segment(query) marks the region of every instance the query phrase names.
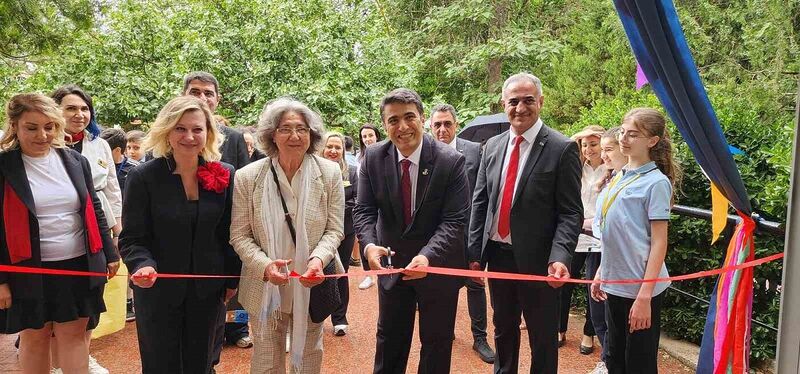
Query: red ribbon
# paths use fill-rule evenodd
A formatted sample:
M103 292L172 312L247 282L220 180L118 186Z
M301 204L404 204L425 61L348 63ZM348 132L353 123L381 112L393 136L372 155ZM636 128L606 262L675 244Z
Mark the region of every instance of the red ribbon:
M494 272L436 267L418 267L413 270L435 274L466 277L527 281L557 281L567 283L590 284L595 281L582 279L564 279L558 280L552 277L544 276L513 273ZM600 280L599 283L612 284L629 284L674 281L683 281L722 274L726 272L755 267L784 257L784 253L779 253L737 265L665 278L641 279ZM107 277L111 274L97 272L62 270L33 267L26 267L10 265L0 265L0 272L34 274L82 276L98 276ZM321 277L327 278L354 277L369 275L389 275L403 272L405 268L393 269L374 270L352 273L325 275ZM184 274L158 273L156 278L192 278L196 279L219 278L241 278L241 276L220 275ZM300 274L293 271L289 274L289 278L301 278ZM122 274L116 276L128 276Z

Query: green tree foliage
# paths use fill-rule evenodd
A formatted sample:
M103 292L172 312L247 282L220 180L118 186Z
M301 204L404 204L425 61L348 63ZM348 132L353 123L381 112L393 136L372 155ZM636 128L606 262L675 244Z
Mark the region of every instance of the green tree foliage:
M26 61L53 50L70 39L70 33L90 28L93 24L95 13L100 10L100 2L91 0L6 0L0 3L0 57L8 59L24 60Z
M636 91L634 85L636 64L612 2L589 0L341 0L277 1L223 0L211 1L123 0L104 10L93 28L78 30L72 26L58 29L58 49L37 34L20 32L32 21L52 35L54 21L82 25L68 15L89 15L93 12L66 12L57 4L96 4L77 1L1 2L0 51L39 55L32 65L0 57L0 100L15 92L34 90L49 92L63 83L79 83L94 95L101 123L126 125L133 119L152 120L165 102L180 92L182 75L193 70L208 70L220 79L222 99L219 111L239 126L254 123L267 100L291 94L321 112L327 125L352 134L365 121L378 122L377 103L389 89L404 85L418 90L427 104L447 102L456 106L463 124L475 116L499 111L500 85L508 75L525 70L540 76L544 84L543 121L569 135L587 125L616 126L629 109L639 106L661 107L649 87ZM756 211L768 218L784 222L788 195L794 112L800 66L800 0L675 0L681 22L708 93L729 143L746 153L735 157ZM673 216L667 265L674 275L719 267L728 238L711 246L709 222ZM705 318L706 305L669 292L663 317L664 330L673 335L699 343ZM754 318L777 326L781 264L773 263L756 268ZM710 208L709 185L674 126L670 130L686 174L678 204ZM752 357L762 359L774 357L776 335L767 329L753 327ZM758 257L783 250L783 239L759 233L756 243ZM675 285L707 300L716 279L706 278ZM17 9L35 9L46 17L33 18Z

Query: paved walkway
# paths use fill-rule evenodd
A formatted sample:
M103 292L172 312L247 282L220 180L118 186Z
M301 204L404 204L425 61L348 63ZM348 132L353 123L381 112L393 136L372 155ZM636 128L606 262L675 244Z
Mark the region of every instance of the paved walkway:
M356 287L361 278L351 278L351 297L349 314L350 330L345 337L333 337L330 322L325 325L324 343L325 351L322 373L338 374L343 373L366 373L371 372L375 346L375 332L377 316L377 292L375 287L362 291ZM141 371L136 334L135 323L128 323L125 329L113 335L94 340L91 347L92 355L112 373L137 373ZM452 373L491 373L491 365L483 363L472 350L472 339L466 301L466 289L462 289L459 302L456 329L456 337L453 348ZM559 350L559 373L569 373L584 374L591 370L599 360L599 344L593 355L581 355L578 351L583 318L573 315L567 337L567 344ZM234 346L224 348L221 364L217 366L217 373L248 373L251 349L240 349ZM0 335L0 373L20 373L13 343L15 335ZM659 361L660 373L692 373L689 368L662 351ZM526 331L523 331L520 364L520 372L529 372L530 357ZM419 357L419 340L415 337L407 372L416 373ZM493 334L490 321L489 336ZM491 310L488 318L491 322Z

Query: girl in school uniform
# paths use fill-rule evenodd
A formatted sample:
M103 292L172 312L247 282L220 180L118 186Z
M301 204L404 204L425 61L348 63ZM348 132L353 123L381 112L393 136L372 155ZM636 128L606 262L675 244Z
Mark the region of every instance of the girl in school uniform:
M667 250L668 223L675 185L679 184L681 172L673 157L673 151L664 116L654 109L638 108L630 111L624 117L618 137L621 153L628 157L628 163L610 181L598 196L592 232L601 239L603 250L600 268L594 279L600 280L665 278L669 276L664 262ZM599 301L604 300L607 326L606 345L606 365L609 373L658 373L657 358L660 329L660 316L663 294L670 282L626 284L591 284L592 297Z

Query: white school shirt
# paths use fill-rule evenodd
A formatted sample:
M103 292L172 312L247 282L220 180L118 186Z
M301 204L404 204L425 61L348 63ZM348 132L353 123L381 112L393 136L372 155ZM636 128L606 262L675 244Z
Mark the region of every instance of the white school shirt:
M509 234L506 238L501 238L497 232L500 216L500 207L502 206L503 194L508 165L514 146L514 140L517 135L512 127L510 128L509 137L506 148L505 157L503 162L498 194L497 211L493 219L492 227L490 231L490 237L493 241L511 244L511 230ZM512 207L522 172L535 140L544 124L539 118L535 124L521 135L524 139L520 145L519 161L512 199Z

